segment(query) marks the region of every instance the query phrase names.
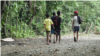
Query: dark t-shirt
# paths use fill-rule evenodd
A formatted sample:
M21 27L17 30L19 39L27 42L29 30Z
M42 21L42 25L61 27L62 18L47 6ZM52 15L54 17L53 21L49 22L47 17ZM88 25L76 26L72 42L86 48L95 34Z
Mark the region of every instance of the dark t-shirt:
M55 29L60 30L61 30L60 26L61 22L61 17L57 16L53 19Z
M55 17L56 16L52 16L51 19L54 24L53 20ZM52 25L51 28L52 29L53 29Z

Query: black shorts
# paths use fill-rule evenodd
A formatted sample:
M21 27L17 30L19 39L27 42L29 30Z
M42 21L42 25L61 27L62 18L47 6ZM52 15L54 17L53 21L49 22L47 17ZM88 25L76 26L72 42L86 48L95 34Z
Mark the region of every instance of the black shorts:
M46 31L46 34L49 35L50 33L50 31Z
M79 31L80 27L78 26L74 26L73 32L74 30L74 32Z
M54 34L60 35L60 30L56 29L54 30Z

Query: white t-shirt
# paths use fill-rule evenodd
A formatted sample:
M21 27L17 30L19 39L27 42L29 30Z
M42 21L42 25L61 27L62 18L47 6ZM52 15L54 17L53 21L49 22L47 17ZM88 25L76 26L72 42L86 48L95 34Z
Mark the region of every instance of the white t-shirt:
M79 22L78 24L77 16L74 16L73 20L76 20L74 22L74 26L80 26Z

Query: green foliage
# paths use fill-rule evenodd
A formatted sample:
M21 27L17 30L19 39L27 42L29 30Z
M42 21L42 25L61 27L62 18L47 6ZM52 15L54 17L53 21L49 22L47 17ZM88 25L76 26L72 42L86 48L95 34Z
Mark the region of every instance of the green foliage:
M79 14L83 20L82 24L81 25L81 32L84 32L86 30L86 26L91 24L91 22L93 22L93 26L95 26L96 24L98 33L100 30L100 9L99 5L100 7L100 2L98 1L35 1L37 2L33 1L32 0L31 7L29 5L29 1L10 1L9 6L6 4L4 9L5 13L4 11L1 22L1 28L5 30L6 31L6 35L7 37L22 38L31 37L40 36L38 35L46 36L46 34L43 30L44 25L43 24L45 17L46 19L45 14L48 13L50 14L50 18L52 16L52 12L57 12L58 10L61 11L61 17L62 19L61 30L62 28L61 32L62 30L61 34L65 34L70 32L71 30L72 32L72 24L73 16L72 16L74 11L77 10L78 10ZM31 25L29 25L29 23L32 18L34 18ZM1 32L2 37L3 35L3 33L5 32ZM95 27L90 28L92 29ZM33 16L35 17L32 17Z
M57 7L58 7L64 2L60 1L46 1L46 13L50 13L48 14L52 15L52 12L57 11Z
M61 28L63 29L67 29L68 27L68 32L69 31L73 28L69 28L72 26L72 22L73 18L70 16L73 15L74 11L77 10L78 10L79 14L79 17L80 15L83 20L82 24L81 25L81 31L84 32L86 28L87 25L91 26L90 25L92 21L94 25L95 22L95 25L100 26L100 23L99 18L97 21L98 16L99 17L97 13L97 11L100 12L99 10L97 9L100 9L100 8L98 8L99 6L99 4L100 2L94 1L96 2L90 1L87 2L87 1L82 2L78 1L79 2L75 1L65 1L67 2L63 2L62 6L59 6L58 9L61 10L62 16L61 14L62 19L62 23ZM67 27L63 27L64 26L65 26ZM66 31L67 31L67 30L63 30Z

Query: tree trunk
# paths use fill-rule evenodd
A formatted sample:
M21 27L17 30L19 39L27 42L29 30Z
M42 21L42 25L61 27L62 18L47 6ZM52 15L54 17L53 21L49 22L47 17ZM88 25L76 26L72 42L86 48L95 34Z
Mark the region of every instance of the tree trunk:
M1 22L3 21L5 23L7 21L4 19L2 19L4 12L5 14L4 10L6 3L6 1L1 1ZM4 38L6 37L5 30L5 24L2 24L4 23L0 24L2 25L1 33L2 33L1 37Z
M6 1L7 6L9 6L9 2L11 1Z
M9 20L8 16L10 12L8 11L7 13L5 25L5 29L6 37L8 37L8 31L6 30L10 30L6 28L8 27L6 27L8 23L8 18ZM10 5L8 0L7 3L6 3L8 7L7 8L9 11Z
M32 1L24 1L27 2L28 7L29 9L27 13L30 13L31 9Z
M7 3L7 5L9 9L9 5L8 1L1 1L1 22L4 22L5 24L2 23L2 27L3 26L1 31L2 35L2 38L5 38L6 36L6 29L7 17L3 19L2 20L3 14L6 12L4 10ZM7 15L8 17L8 13L7 11Z
M29 22L29 24L30 26L36 14L35 10L36 12L35 4L36 6L36 1L34 1L33 13L33 15Z
M1 1L1 19L2 19L4 12L5 14L4 8L5 10L6 1Z
M89 32L93 24L93 22L92 22L89 28L87 34Z
M85 31L82 33L86 33L88 29L88 25L87 24Z
M1 15L1 19L2 21L3 14L2 12Z
M29 13L31 9L32 1L27 1L27 3L29 7Z
M90 28L89 26L87 30L86 31L86 35L90 30L91 26L92 28L93 21L90 26Z

